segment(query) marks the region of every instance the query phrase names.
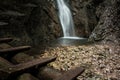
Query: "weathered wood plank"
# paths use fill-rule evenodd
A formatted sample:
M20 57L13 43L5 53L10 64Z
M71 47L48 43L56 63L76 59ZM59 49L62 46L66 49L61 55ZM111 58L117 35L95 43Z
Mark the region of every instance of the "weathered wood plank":
M4 80L10 77L14 77L20 74L25 72L25 71L30 69L31 71L31 67L32 68L36 66L42 66L46 64L55 60L57 58L55 57L49 57L51 58L47 58L35 59L31 61L23 63L21 63L17 65L10 65L10 66L6 68L7 67L0 68L0 80ZM3 75L2 76L2 74L3 74Z
M0 50L0 54L7 53L13 53L22 52L30 49L32 47L30 46L19 46L21 47L16 47L5 49Z
M0 26L4 26L9 24L5 22L0 22Z
M9 11L1 12L0 15L5 16L17 17L21 17L26 15L17 11L13 11L7 10Z
M0 38L0 43L5 43L9 42L13 40L12 38Z
M36 59L32 61L26 62L28 63L23 63L16 65L12 67L10 68L12 68L12 72L20 71L26 69L27 69L34 66L38 65L41 66L55 60L57 58L55 57L50 57L52 58L48 58Z

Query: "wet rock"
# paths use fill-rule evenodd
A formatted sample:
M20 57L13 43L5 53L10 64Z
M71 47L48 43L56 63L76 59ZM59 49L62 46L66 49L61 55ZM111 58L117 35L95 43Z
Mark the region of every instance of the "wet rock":
M114 1L110 1L110 2L108 0L104 1L108 4L105 6L104 7L103 11L104 10L101 15L100 18L98 25L96 26L89 39L89 40L96 41L101 41L105 44L112 44L116 45L114 47L118 45L119 45L120 41L119 35L120 33L120 26L119 28L120 24L118 21L120 20L120 18L118 12L120 12L120 11L119 7L120 9L119 2L118 0ZM102 12L98 10L99 11L98 13ZM109 2L109 4L107 3Z
M13 63L11 63L3 58L1 56L0 59L0 69L7 68L13 65L11 64ZM0 72L2 72L1 70Z
M50 67L43 67L45 68L40 68L38 76L40 80L52 80L61 75L62 75L61 71L59 71Z
M34 57L26 54L24 53L20 53L16 54L12 59L12 62L17 63L22 63L30 61L34 59Z
M73 1L71 2L72 10L75 15L73 15L74 20L76 27L75 25L76 31L76 33L78 36L87 37L89 36L94 28L97 24L98 21L97 20L95 10L96 12L96 6L94 5L97 5L93 3L93 0L75 0L77 1Z
M25 73L23 74L16 79L19 80L40 80L30 74L29 73Z
M0 49L5 49L13 47L8 44L4 43L3 43L1 44L0 45Z
M12 44L16 45L24 44L37 45L37 46L41 45L43 46L50 42L50 41L55 39L61 36L63 36L61 26L59 22L57 11L56 2L52 0L47 0L43 1L38 0L24 1L11 1L7 0L5 1L1 1L0 3L3 10L2 12L5 10L4 14L15 16L23 16L25 17L21 17L17 18L15 17L9 18L9 17L5 19L4 17L0 16L1 19L4 19L10 23L7 27L7 28L0 29L1 36L12 36L16 38L16 41L13 41ZM97 23L96 15L95 12L96 12L95 7L96 4L92 4L96 1L88 0L76 0L70 2L70 7L73 14L74 22L75 22L76 32L77 35L83 37L88 37L96 25ZM25 16L24 15L25 13Z

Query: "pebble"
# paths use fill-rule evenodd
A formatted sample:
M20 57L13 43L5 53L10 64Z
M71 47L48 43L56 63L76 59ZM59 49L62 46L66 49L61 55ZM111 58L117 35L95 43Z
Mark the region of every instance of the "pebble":
M114 58L115 57L119 57L119 55L116 56L116 55L111 54L109 50L109 46L105 45L84 45L80 46L70 46L62 47L50 48L50 49L45 51L45 52L42 56L42 57L53 56L57 56L57 57L56 61L53 62L48 65L54 68L59 70L66 71L75 67L82 66L83 66L87 67L87 71L84 73L82 73L84 74L78 77L81 77L76 79L79 80L86 80L91 78L92 77L88 76L89 75L86 75L91 73L93 78L96 76L102 76L99 78L94 79L97 80L103 80L107 77L108 78L110 78L113 74L117 76L118 72L117 74L113 69L112 73L110 73L113 68L117 70L116 67L120 65L112 65L119 62L117 61L119 60L115 60L118 58ZM114 59L113 61L113 57Z

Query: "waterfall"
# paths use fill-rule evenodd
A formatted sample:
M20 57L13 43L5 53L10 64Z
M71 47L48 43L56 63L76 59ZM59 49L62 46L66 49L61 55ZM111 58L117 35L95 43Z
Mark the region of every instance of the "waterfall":
M57 2L59 13L59 19L63 30L63 34L64 36L62 37L67 38L71 38L76 37L74 27L74 23L73 22L71 10L69 8L67 2L64 2L67 0L57 0Z

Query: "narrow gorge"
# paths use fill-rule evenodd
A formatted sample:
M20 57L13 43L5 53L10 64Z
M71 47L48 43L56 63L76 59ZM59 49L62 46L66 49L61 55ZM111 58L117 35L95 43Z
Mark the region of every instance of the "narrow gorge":
M119 80L120 78L120 0L0 0L0 80L67 80Z

